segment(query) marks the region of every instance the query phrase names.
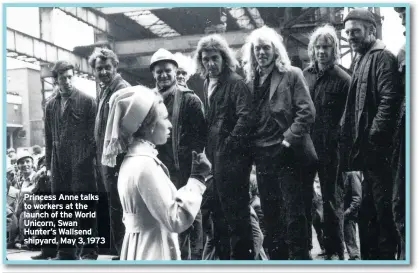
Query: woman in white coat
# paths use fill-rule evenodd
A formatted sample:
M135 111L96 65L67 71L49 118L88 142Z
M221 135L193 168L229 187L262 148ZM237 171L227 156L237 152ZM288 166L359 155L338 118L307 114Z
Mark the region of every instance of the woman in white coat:
M186 186L178 190L171 181L167 169L157 157L157 151L154 146L165 144L170 134L171 124L168 118L168 112L159 94L143 86L134 86L116 92L110 99L110 107L111 111L107 125L102 163L114 167L116 156L122 152L127 151L118 176L118 190L124 212L123 221L126 229L120 257L121 260L181 260L178 239L178 233L182 232L191 226L200 208L203 194L205 190L205 178L211 169L211 165L205 155L193 153L191 176Z

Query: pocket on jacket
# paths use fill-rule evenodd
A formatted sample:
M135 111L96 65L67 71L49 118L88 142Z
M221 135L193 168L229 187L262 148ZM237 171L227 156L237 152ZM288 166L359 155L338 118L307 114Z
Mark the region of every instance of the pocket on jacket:
M71 111L71 116L72 120L76 122L80 122L82 118L82 114L79 112L75 111Z

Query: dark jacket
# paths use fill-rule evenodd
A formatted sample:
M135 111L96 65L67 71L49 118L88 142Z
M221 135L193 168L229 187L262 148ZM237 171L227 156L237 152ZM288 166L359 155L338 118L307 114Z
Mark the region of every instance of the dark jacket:
M320 163L327 164L332 161L336 160L338 143L337 142L339 131L339 123L343 113L348 91L350 80L350 76L337 65L333 65L325 70L323 73L318 71L316 64L304 69L303 73L310 89L310 94L315 106L316 112L316 118L311 130L311 135Z
M405 156L405 152L400 150L405 146L405 126L406 118L405 120L406 112L405 83L406 71L405 48L405 44L399 52L397 56L398 66L398 70L400 74L400 83L401 93L403 97L402 102L400 108L399 115L397 120L394 138L394 143L393 147L394 147L392 159L392 165L394 169L399 168L405 168L404 162L404 158L398 158ZM399 153L402 152L402 154Z
M344 160L342 167L346 170L362 170L365 162L372 151L376 151L387 154L391 147L397 113L399 109L400 103L401 90L400 86L397 61L395 56L390 52L380 40L377 40L368 51L361 59L358 58L354 68L354 75L352 78L343 116L340 123L341 129L340 149L342 153L341 156ZM356 81L355 74L359 75ZM353 90L357 90L355 95Z
M185 185L190 174L192 158L192 151L199 153L203 152L206 142L206 138L207 128L204 113L203 104L197 95L191 90L177 85L174 89L174 99L172 115L172 139L171 146L173 150L173 166L166 166L170 169L174 169L182 175L176 180L180 179L181 185L176 185L178 188Z
M97 151L97 164L101 164L101 160L102 156L104 142L106 127L110 108L109 101L111 96L117 91L124 88L132 86L127 82L117 73L116 75L110 84L102 89L96 99L97 105L97 112L94 127L95 128L94 132L94 136L96 141Z
M291 147L295 152L300 161L304 164L310 164L317 161L317 157L314 146L309 134L309 130L315 119L316 111L310 95L308 86L301 70L296 67L291 67L291 71L281 72L274 68L272 74L269 98L270 98L270 111L276 121L283 130L283 136L285 140L291 144Z
M225 155L236 157L240 157L244 154L248 154L249 141L249 137L252 127L251 109L252 105L252 96L248 88L241 77L230 69L226 69L222 74L218 80L218 84L208 102L208 89L209 79L205 79L204 86L205 107L208 130L206 152L213 165L216 157L220 159L229 161Z
M62 118L60 112L61 96L58 92L54 98L50 99L46 105L45 129L46 149L46 169L51 170L52 178L52 192L61 191L92 191L96 190L96 184L94 179L93 160L95 155L96 149L93 133L96 111L95 99L75 89L68 100L66 108L63 113Z

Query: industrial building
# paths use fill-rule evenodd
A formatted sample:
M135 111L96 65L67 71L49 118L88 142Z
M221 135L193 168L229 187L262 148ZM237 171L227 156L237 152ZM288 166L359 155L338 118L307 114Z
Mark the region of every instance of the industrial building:
M112 49L120 59L119 72L131 85L142 84L150 87L154 86L149 67L151 55L161 47L173 52L181 52L186 55L192 55L200 38L211 33L219 33L224 36L240 58L240 50L248 33L254 29L266 25L274 28L284 37L284 41L293 65L303 69L308 63L307 47L310 33L318 26L330 22L338 30L342 30L344 13L351 8L343 7L202 7L47 7L39 7L39 37L35 37L11 28L7 26L7 56L39 65L40 71L30 69L8 70L7 99L7 147L31 146L35 144L43 145L43 112L41 107L52 90L50 75L51 64L60 59L68 60L75 64L77 76L94 82L92 71L88 64L87 59L95 47L107 47ZM90 45L77 46L71 51L55 44L51 29L54 25L54 11L57 9L94 29L94 43ZM202 98L202 79L195 74L187 84ZM345 38L338 31L342 56L352 53ZM375 14L377 22L377 37L381 37L381 23L380 8L368 8Z

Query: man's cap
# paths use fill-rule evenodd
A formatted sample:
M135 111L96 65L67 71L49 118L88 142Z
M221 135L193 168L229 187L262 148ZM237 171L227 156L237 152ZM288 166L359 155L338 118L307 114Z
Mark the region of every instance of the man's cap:
M24 151L19 152L16 158L17 159L17 163L18 165L20 161L26 158L31 158L33 162L33 158L32 156L28 151L24 150Z
M372 24L376 27L376 22L374 14L368 10L366 9L359 8L351 10L345 18L343 22L344 24L349 20L359 20L371 23Z
M174 64L178 67L178 64L176 60L174 55L169 51L165 49L161 48L158 50L152 55L150 63L150 70L153 70L153 68L156 63L164 61L173 63Z

